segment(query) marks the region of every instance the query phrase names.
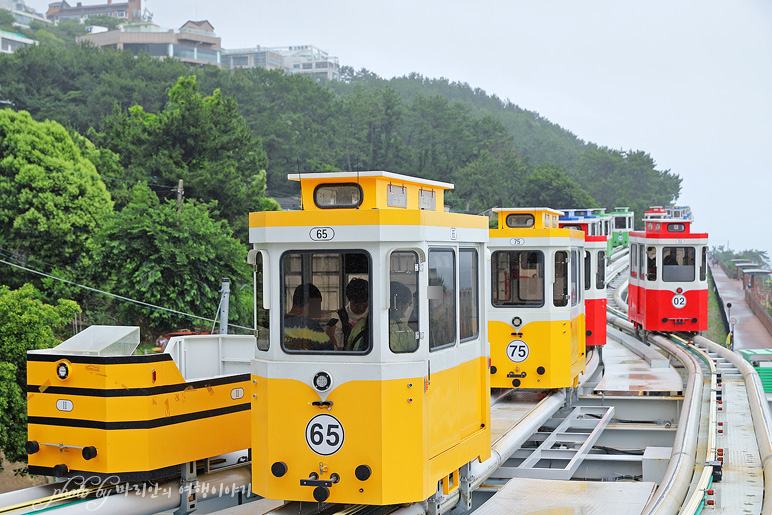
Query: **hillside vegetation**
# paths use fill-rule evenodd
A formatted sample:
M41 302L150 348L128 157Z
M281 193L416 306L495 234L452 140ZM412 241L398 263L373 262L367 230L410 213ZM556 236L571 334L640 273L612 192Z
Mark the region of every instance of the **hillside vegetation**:
M261 69L228 71L213 67L193 68L180 62L74 44L84 26L63 23L56 27L37 25L22 32L42 43L0 58L0 97L8 106L0 119L0 257L46 273L137 299L151 298L177 310L211 317L216 308L219 277L249 278L240 252L205 252L204 244L230 249L229 241L246 243L247 212L279 208L270 197L297 194L297 184L286 180L287 173L332 171L384 170L454 183L456 189L446 197L453 210L477 213L496 206L609 207L626 204L640 214L651 205L669 204L678 197L682 181L674 172L659 170L647 152L613 150L587 142L536 114L472 86L414 75L386 80L366 70L343 69L343 81L331 83ZM193 322L165 312L135 306L117 309L113 301L80 288L3 266L3 284L16 287L31 281L47 302L66 297L79 302L89 323L140 323L153 333ZM236 288L233 321L247 323L252 319L247 295ZM176 203L178 180L184 180L183 200Z

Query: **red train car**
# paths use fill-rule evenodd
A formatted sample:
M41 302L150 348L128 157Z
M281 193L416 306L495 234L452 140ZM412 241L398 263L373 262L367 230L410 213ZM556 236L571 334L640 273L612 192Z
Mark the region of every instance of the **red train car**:
M597 216L591 215L592 211L583 209L566 209L559 221L560 228L571 228L583 231L585 235L584 270L585 307L586 321L586 346L598 346L606 344L606 316L607 304L605 276L608 240L608 223Z
M628 291L628 319L639 329L646 331L676 332L683 331L696 333L707 329L708 290L707 273L707 255L708 233L692 233L693 218L688 207L670 208L653 207L644 214L644 230L630 232L630 279Z

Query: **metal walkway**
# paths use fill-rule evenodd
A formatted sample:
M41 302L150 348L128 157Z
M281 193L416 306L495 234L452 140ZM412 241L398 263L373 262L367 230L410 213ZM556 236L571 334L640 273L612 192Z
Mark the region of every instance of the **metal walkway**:
M604 428L608 425L614 412L614 406L577 406L570 411L553 431L547 434L543 441L535 448L518 450L523 460L518 466L502 467L496 472L496 477L524 477L540 479L570 480L585 458L589 454Z
M721 379L721 386L717 395L720 399L717 415L716 449L722 449L723 457L722 477L721 482L713 482L714 502L713 511L718 513L745 514L757 514L761 512L764 494L764 476L745 383L741 373L733 364L702 346L698 345L713 360Z
M732 308L727 312L736 320L735 329L734 350L750 348L772 348L772 337L752 311L745 300L745 293L742 287L742 281L728 278L720 267L716 266L711 268L717 288L724 303L732 303Z

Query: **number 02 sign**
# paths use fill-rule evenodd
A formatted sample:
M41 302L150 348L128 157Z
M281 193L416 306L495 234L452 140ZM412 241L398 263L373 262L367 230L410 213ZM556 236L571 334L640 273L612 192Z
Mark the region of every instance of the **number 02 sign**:
M306 441L311 450L320 455L325 456L329 456L339 451L344 442L344 430L342 425L338 419L331 415L325 414L321 414L313 417L308 423L306 427L305 434Z

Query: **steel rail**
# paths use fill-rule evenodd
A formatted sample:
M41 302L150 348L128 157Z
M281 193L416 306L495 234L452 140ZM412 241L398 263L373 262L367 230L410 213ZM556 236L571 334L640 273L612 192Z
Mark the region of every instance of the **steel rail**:
M687 341L675 335L670 335L670 339L695 354L704 361L711 374L708 420L708 439L706 447L705 460L706 464L703 468L692 494L682 506L681 513L694 514L700 510L706 498L705 493L709 488L713 475L713 467L707 465L707 462L714 461L716 456L716 450L717 418L716 414L717 402L717 371L713 360L701 350L696 348Z
M662 337L653 337L652 342L680 361L687 371L686 385L683 395L683 402L670 460L663 479L644 509L646 515L677 513L688 493L694 471L695 457L699 428L699 415L702 398L703 373L694 356ZM629 322L609 313L606 319L613 325L629 333L633 332L633 325Z

